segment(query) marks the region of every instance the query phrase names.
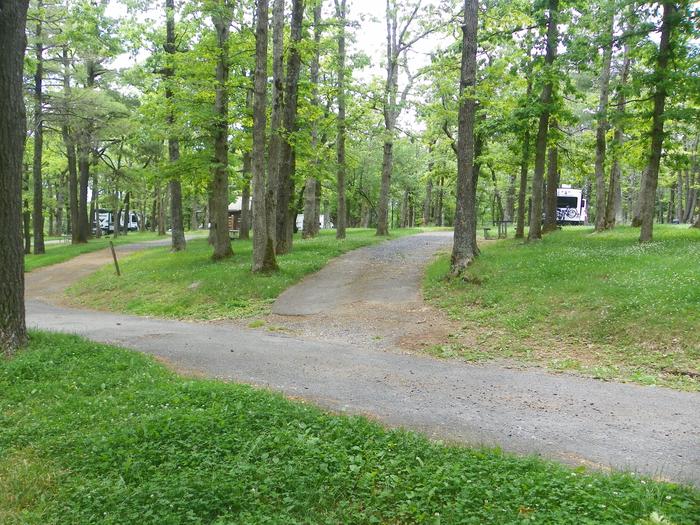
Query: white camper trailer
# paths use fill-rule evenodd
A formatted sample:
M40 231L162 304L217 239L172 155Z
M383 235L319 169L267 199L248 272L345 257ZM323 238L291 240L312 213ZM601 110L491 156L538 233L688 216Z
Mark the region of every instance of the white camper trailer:
M586 223L588 219L587 201L583 197L583 190L573 188L569 185L562 185L557 191L557 223L563 225L582 225Z
M109 234L114 232L114 219L112 211L103 209L99 209L96 214L99 226L103 233ZM137 213L134 211L129 211L129 219L126 226L129 231L137 231L139 228L139 219ZM119 220L123 229L125 220L123 212Z

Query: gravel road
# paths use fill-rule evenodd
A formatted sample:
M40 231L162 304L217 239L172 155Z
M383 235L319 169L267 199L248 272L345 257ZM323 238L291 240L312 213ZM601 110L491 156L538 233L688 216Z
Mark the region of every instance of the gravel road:
M97 252L27 274L28 325L41 329L77 333L97 341L113 343L164 358L178 368L202 372L211 377L248 383L314 402L329 409L372 417L386 424L420 431L432 437L473 445L499 446L515 453L536 454L570 464L626 470L700 486L700 394L626 384L618 384L530 369L511 369L496 365L475 365L400 352L392 343L399 334L387 328L385 348L359 343L384 326L394 324L404 331L408 319L380 322L358 337L343 336L339 327L331 328L326 339L313 328L322 324L311 319L336 313L356 324L358 319L346 312L369 309L379 319L387 312L403 315L409 310L429 320L420 324L423 331L430 331L429 322L444 326L420 300L418 286L422 269L436 251L450 241L447 235L422 234L347 253L279 298L272 317L279 320L298 319L300 335L249 329L231 324L185 323L66 308L54 303L60 288L89 272L88 266L109 263L109 253ZM46 293L41 283L61 282Z

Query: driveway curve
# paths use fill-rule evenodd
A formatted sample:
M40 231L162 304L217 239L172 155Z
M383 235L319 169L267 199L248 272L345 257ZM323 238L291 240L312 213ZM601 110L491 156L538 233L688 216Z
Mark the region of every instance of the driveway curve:
M90 265L109 263L109 253L97 252L27 274L28 324L34 328L76 333L96 341L117 344L164 358L177 367L198 371L215 378L247 383L308 400L331 410L366 415L389 425L421 431L429 436L472 445L498 446L510 452L540 455L569 464L628 470L658 478L700 485L700 394L634 385L612 383L531 369L512 369L492 364L473 365L453 360L440 360L398 351L389 335L384 349L347 337L344 343L339 332L326 339L244 328L236 325L179 322L68 308L55 303L59 288L87 272L84 257L92 256ZM417 316L428 316L417 289L423 267L450 238L434 234L422 234L347 253L314 276L284 294L274 308L273 318L304 320L373 306L373 317L382 319L384 311L417 311ZM390 297L373 284L388 258L401 262L402 268L393 273ZM326 289L313 308L299 311L313 295L314 280L325 283ZM41 284L61 281L46 294ZM351 282L367 283L363 292Z

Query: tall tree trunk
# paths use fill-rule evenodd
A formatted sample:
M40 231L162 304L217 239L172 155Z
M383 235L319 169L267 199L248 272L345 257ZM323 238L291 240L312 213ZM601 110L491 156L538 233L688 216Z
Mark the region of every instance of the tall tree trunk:
M68 123L69 105L69 99L71 92L69 69L70 65L67 46L63 46L61 58L62 66L63 94L63 102L62 107L64 114L61 125L61 130L62 138L66 152L68 168L68 203L70 212L69 219L72 245L78 243L78 201L77 197L78 187L77 162L75 146Z
M101 230L99 227L99 222L98 218L99 210L99 197L98 178L96 173L93 173L92 195L91 204L90 219L91 225L94 220L95 226L95 237L100 239L101 235Z
M157 187L157 224L158 236L166 236L165 212L165 196L159 184Z
M23 158L26 124L22 85L24 52L26 45L25 27L28 1L3 2L0 19L0 230L0 308L0 351L9 358L26 340L26 331L24 301L24 260L22 250L22 233L21 229Z
M229 76L229 45L230 27L232 20L232 8L228 4L227 0L219 0L219 11L211 18L216 30L218 55L217 59L216 74L214 140L214 150L215 162L211 187L211 211L214 248L212 259L217 260L227 258L233 255L228 227L228 90L227 84Z
M243 179L241 214L239 229L239 239L244 240L249 239L250 222L250 190L251 164L252 160L250 151L243 151L243 163L242 170Z
M477 32L478 0L464 0L464 22L462 28L462 52L460 76L457 156L458 164L455 217L454 241L451 259L451 272L456 275L461 273L479 253L476 243L476 210L475 187L477 181L474 172L475 147L474 128L476 105L475 94L476 76Z
M685 210L682 217L682 222L686 223L690 223L692 220L697 201L698 194L698 190L696 186L697 164L694 164L691 170L687 170L685 178L686 182L686 189Z
M174 131L175 117L173 103L174 96L171 84L174 73L174 59L176 51L175 28L175 11L174 0L165 0L166 16L166 40L164 48L166 52L168 61L163 73L165 84L165 94L168 111L167 116L169 162L174 165L180 158L179 141ZM186 244L184 229L182 203L182 189L179 175L173 175L169 183L171 206L170 205L172 227L171 242L171 249L175 252L185 250Z
M428 178L426 185L425 197L423 211L423 226L429 226L431 223L432 190L433 186L433 182L432 178ZM429 167L429 172L431 171Z
M33 164L33 216L34 254L45 254L44 237L43 194L42 169L43 145L43 94L42 90L43 78L43 53L44 49L42 39L42 10L43 4L42 0L38 0L36 7L38 12L35 33L35 53L36 65L34 77L34 141Z
M127 191L125 196L124 203L124 210L122 231L124 235L128 234L130 219L130 200L131 192Z
M518 192L518 208L515 238L524 238L524 233L526 218L526 203L530 154L530 119L527 117L524 123L523 138L520 165L519 187ZM528 104L532 93L532 80L531 67L527 68L527 75L526 102Z
M60 236L64 234L63 216L65 203L64 193L66 181L65 172L64 172L59 179L55 187L56 203L56 208L54 212L55 220L54 226L55 234Z
M548 133L553 91L553 66L555 61L558 42L558 29L557 24L559 5L559 0L548 0L548 19L546 53L545 57L546 79L540 97L541 108L539 117L538 130L535 145L535 164L532 182L530 225L528 239L533 240L541 239L543 181L545 166Z
M90 175L91 156L93 148L93 124L88 118L79 134L78 155L79 185L78 198L78 243L86 243L90 234L90 223L88 215L88 206L87 202L88 194L88 187ZM97 65L94 61L90 59L86 61L86 88L94 88L97 73L96 69Z
M444 198L444 177L440 176L438 183L438 192L437 203L435 213L435 221L437 226L444 226L444 208L443 204Z
M397 22L397 8L391 6L390 0L386 0L387 49L386 66L386 79L384 89L383 109L385 130L384 136L381 183L379 201L377 211L377 228L376 235L385 236L389 234L389 205L391 181L393 166L393 145L397 112L398 71Z
M515 238L524 238L524 231L526 219L526 203L530 149L530 137L529 126L527 126L524 132L523 137L522 151L521 155L520 170L518 198L518 211Z
M505 209L504 220L511 222L513 221L515 214L515 194L516 176L513 172L509 175L508 184L506 198L506 205Z
M283 115L283 132L280 155L280 165L278 174L276 216L276 253L283 254L290 252L292 248L293 236L293 228L295 221L296 209L292 202L292 196L294 192L295 152L292 138L297 128L297 110L298 84L301 62L301 52L300 47L302 36L302 27L304 11L304 0L293 0L290 40L290 49L288 54Z
M675 219L677 223L681 223L683 216L683 181L682 172L679 170L677 174L677 180L674 188L676 193L675 204Z
M678 8L675 2L663 1L663 12L659 50L656 67L656 73L657 81L653 98L654 106L652 117L651 142L651 148L648 166L641 190L640 201L640 217L641 221L640 242L651 242L653 233L653 224L655 212L655 200L664 135L664 111L667 92L668 63L671 51L670 41L673 28L679 22L674 19L677 15Z
M313 173L308 176L305 182L304 197L304 209L303 238L313 238L318 234L319 226L318 220L320 204L316 196L319 183L315 175L318 171L319 118L315 118L311 124L311 144L313 157ZM322 4L319 0L314 7L313 15L314 19L314 53L310 68L311 94L311 104L317 108L320 104L318 92L320 52Z
M597 116L595 167L596 193L596 208L595 231L601 231L605 230L606 217L605 178L604 174L606 150L606 135L608 128L608 118L607 118L610 76L613 47L614 10L608 14L609 20L606 25L604 36L605 37L599 81L599 102Z
M338 46L338 62L337 67L338 85L337 102L338 106L337 125L337 139L336 143L337 155L337 185L338 207L337 230L336 237L343 240L346 236L346 202L345 189L346 167L346 155L345 151L346 129L345 112L346 114L345 75L346 49L345 43L346 0L335 0L336 16L339 25Z
M556 143L550 143L548 150L547 175L545 198L545 218L543 228L543 232L551 232L557 230L557 204L558 170L558 148ZM558 125L553 117L551 121L550 129L553 129Z
M273 241L273 246L276 250L277 217L280 172L282 161L284 93L284 16L285 0L274 0L273 4L272 23L272 89L271 93L272 103L270 118L270 136L268 150L268 165L266 203L267 219L271 226L271 234Z
M252 170L252 158L251 151L246 147L243 152L242 165L242 177L243 181L242 196L241 214L239 230L239 238L247 241L250 237L250 232L252 221L251 194ZM251 85L246 91L246 109L252 117L253 107L253 86ZM254 72L250 71L248 76L252 79ZM246 132L252 132L252 129L246 128Z
M622 119L626 103L625 89L631 65L629 47L626 43L623 53L623 62L618 89L616 105L616 116L617 120L613 134L612 161L610 173L610 178L606 204L604 229L610 229L614 228L620 216L622 204L621 199L621 170L619 159L624 141L624 131Z
M22 216L23 220L24 240L24 254L27 255L31 254L31 212L29 207L29 203L26 198L24 201L24 210Z
M268 194L265 177L265 154L267 79L268 0L258 0L256 12L256 41L253 106L253 144L252 155L253 199L253 251L252 272L267 272L277 270L272 231L274 227L267 209Z
M318 235L320 229L321 223L321 211L322 191L322 187L321 183L317 179L316 184L316 202L314 208L314 235ZM327 227L327 224L324 224L324 227Z

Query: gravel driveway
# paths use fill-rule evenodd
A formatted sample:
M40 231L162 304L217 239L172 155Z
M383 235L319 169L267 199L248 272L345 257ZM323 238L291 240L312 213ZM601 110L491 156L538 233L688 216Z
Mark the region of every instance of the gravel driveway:
M345 254L279 297L270 318L289 327L292 335L232 325L178 322L66 308L54 303L60 288L110 260L107 252L97 252L27 274L28 325L36 328L77 333L97 341L116 344L165 358L176 367L199 371L212 377L249 383L308 400L332 410L367 415L388 424L418 430L432 437L473 445L499 446L515 453L536 454L570 464L629 470L665 479L700 485L700 394L634 385L612 383L530 369L511 369L495 365L477 365L410 354L397 349L394 342L401 336L417 336L449 328L442 316L422 303L418 289L422 269L437 250L449 245L449 235L432 233L403 238ZM376 319L360 329L363 320ZM330 328L326 320L336 318Z

